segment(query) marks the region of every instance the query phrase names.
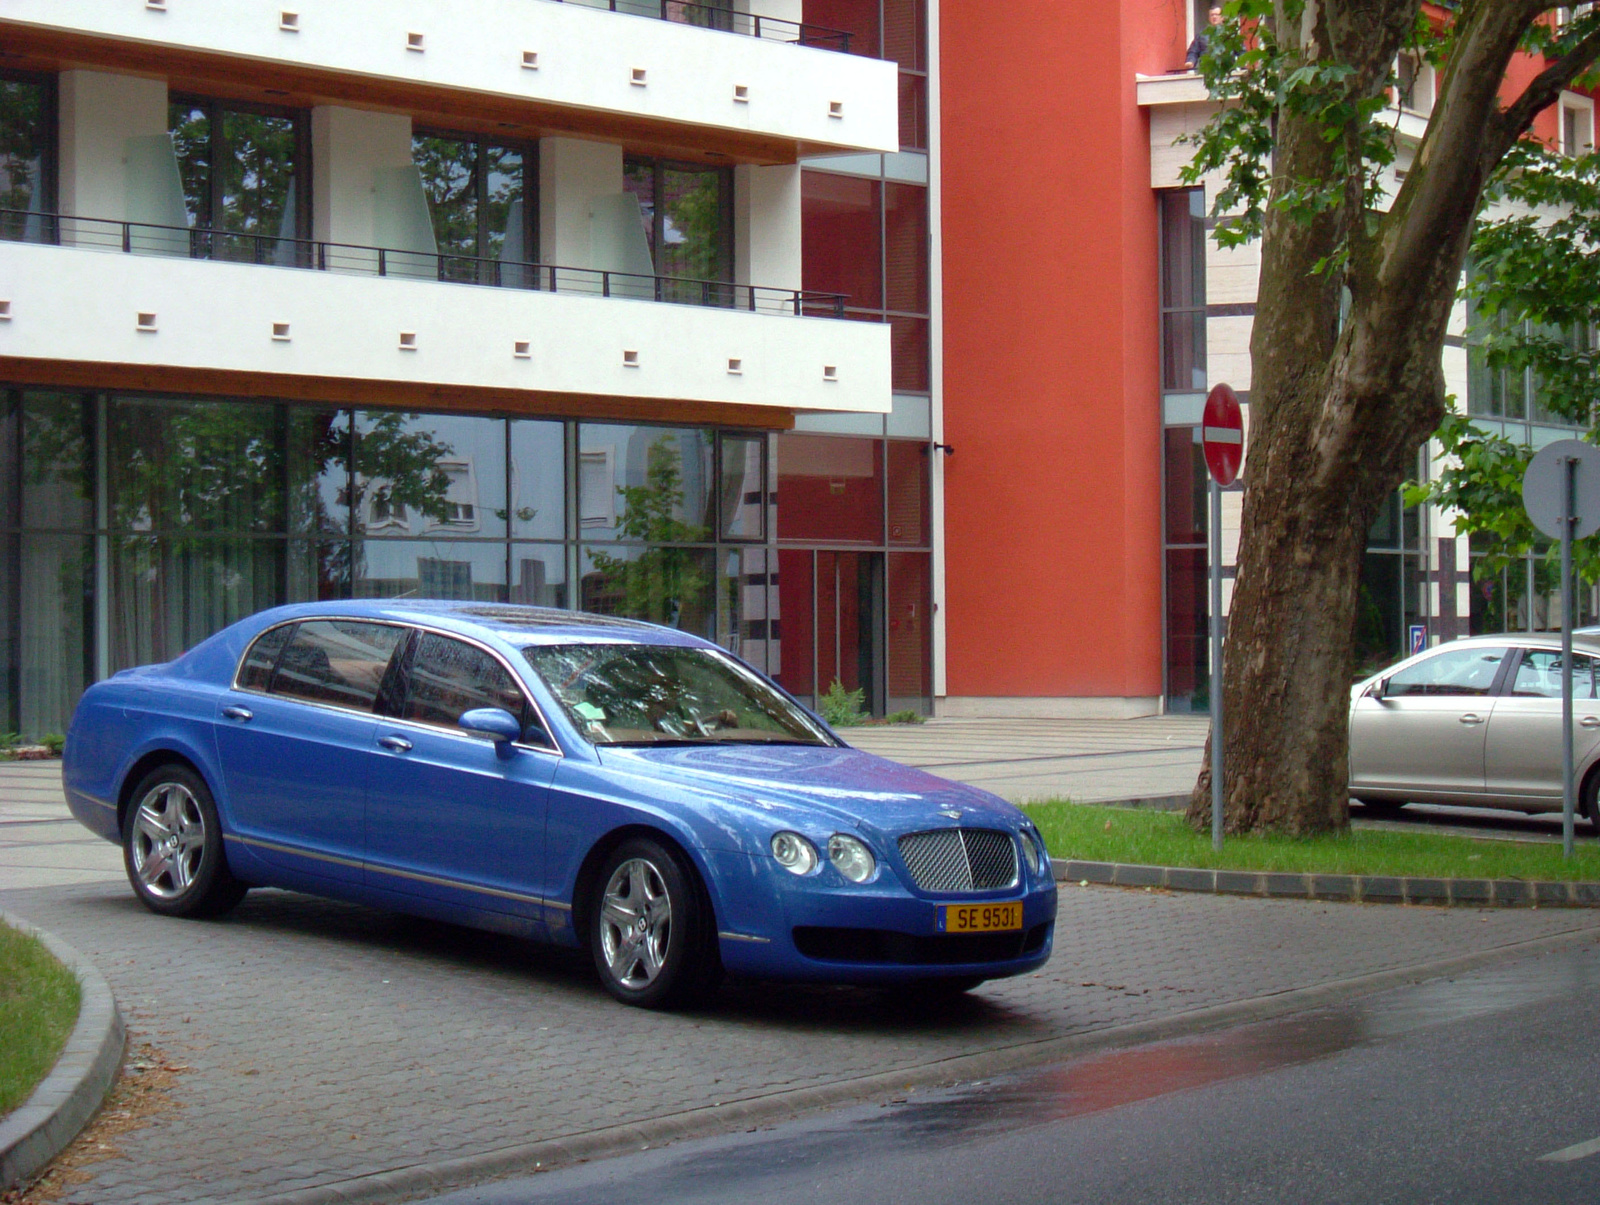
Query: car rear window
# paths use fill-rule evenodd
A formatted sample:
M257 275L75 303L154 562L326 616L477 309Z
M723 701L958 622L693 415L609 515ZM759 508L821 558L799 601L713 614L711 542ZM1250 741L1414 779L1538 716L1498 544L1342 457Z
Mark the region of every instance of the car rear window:
M406 631L398 626L351 621L317 620L301 623L280 656L268 690L273 694L367 711L372 708L393 652Z
M280 653L294 631L295 625L287 624L270 629L255 640L242 660L237 678L239 689L266 691Z

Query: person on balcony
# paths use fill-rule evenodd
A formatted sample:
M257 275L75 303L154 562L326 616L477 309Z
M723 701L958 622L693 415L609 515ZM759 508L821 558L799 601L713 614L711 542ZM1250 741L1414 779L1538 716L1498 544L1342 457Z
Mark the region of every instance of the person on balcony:
M1200 31L1189 46L1186 56L1186 68L1192 72L1198 70L1199 59L1207 52L1210 30L1220 25L1222 18L1222 9L1220 4L1212 4L1208 12L1208 26Z

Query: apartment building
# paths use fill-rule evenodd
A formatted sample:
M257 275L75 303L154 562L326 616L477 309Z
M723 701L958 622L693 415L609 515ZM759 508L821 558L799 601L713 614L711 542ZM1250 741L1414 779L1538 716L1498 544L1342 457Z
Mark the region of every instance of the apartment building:
M932 588L926 171L902 163L902 108L925 104L925 79L886 60L877 0L866 39L783 0L726 8L667 0L467 0L449 5L388 0L18 0L0 19L0 731L60 731L84 684L131 665L170 658L235 618L279 602L343 596L473 598L630 613L719 640L807 696L839 677L874 707L930 709ZM847 264L848 288L814 288L801 237L809 221L838 223L830 198L866 189L897 242L915 241L923 291L877 287L884 265ZM913 206L894 173L918 175Z
M1005 10L927 0L460 0L9 0L0 29L0 733L59 731L84 684L126 666L171 657L236 617L279 602L342 596L477 598L629 614L697 631L740 653L809 703L837 682L872 710L979 716L1133 716L1206 706L1205 471L1196 440L1204 392L1226 380L1248 405L1256 253L1217 248L1207 219L1217 182L1183 183L1183 136L1212 113L1202 81L1182 66L1205 5L1019 3ZM1470 578L1473 547L1439 514L1405 508L1398 494L1371 534L1359 641L1374 663L1461 632L1554 622L1542 560L1488 583ZM1483 422L1536 442L1562 434L1530 382L1488 373L1458 313L1444 364L1454 392ZM1404 169L1431 107L1431 69L1405 60L1393 112ZM1540 121L1539 135L1574 152L1593 144L1594 98L1573 92ZM1231 575L1240 493L1224 496L1225 574Z

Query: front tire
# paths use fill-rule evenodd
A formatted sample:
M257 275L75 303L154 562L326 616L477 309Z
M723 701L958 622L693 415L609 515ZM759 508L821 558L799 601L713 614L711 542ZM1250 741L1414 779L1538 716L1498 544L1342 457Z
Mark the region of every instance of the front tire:
M242 899L249 887L234 878L227 867L220 824L212 796L202 777L186 766L171 764L155 768L140 781L133 794L134 802L126 818L123 844L125 867L134 892L146 907L160 915L191 918L218 916L232 908Z
M1600 836L1600 767L1593 768L1581 786L1581 805L1583 814Z
M681 1006L699 995L713 979L714 953L711 946L710 912L703 904L690 867L664 845L647 837L625 841L607 858L596 881L596 893L589 911L589 943L594 964L605 990L620 1002L637 1007L660 1009Z

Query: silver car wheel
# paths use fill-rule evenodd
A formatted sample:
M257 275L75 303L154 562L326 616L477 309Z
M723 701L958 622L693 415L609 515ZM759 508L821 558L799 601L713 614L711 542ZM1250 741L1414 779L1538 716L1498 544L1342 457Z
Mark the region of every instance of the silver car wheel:
M612 875L601 898L600 937L605 964L616 983L630 990L639 990L650 986L662 972L671 938L672 905L660 868L644 858L632 858L620 864Z
M198 875L206 843L205 819L199 803L192 792L181 783L169 781L160 784L146 794L137 806L131 848L133 867L141 885L153 895L163 899L176 899L189 890Z

